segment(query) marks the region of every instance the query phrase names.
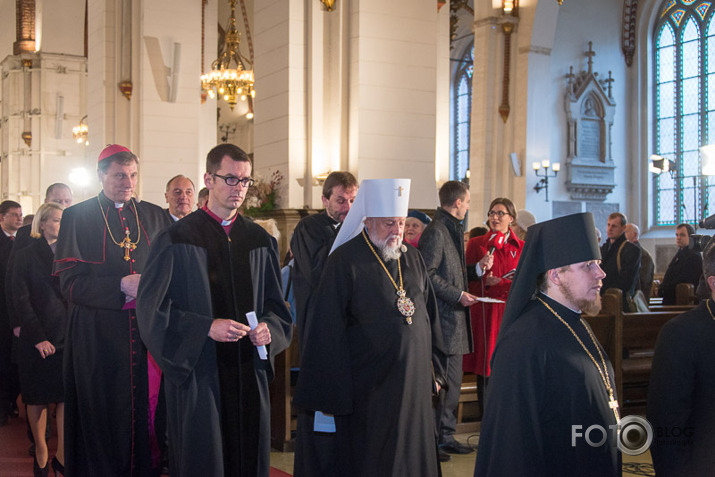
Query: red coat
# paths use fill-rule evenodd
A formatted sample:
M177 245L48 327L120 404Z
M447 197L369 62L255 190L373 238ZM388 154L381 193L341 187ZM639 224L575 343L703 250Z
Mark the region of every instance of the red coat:
M470 307L472 329L475 352L463 355L463 370L484 376L489 376L491 371L489 364L496 341L506 304L478 303ZM493 267L490 271L495 277L502 277L510 272L510 278L502 278L501 282L495 285L487 287L483 279L469 282L469 292L477 296L482 296L494 298L506 301L512 283L513 273L517 266L524 243L512 230L502 249L495 251ZM468 267L472 267L488 253L487 243L490 233L470 239L467 246L466 255L466 263Z

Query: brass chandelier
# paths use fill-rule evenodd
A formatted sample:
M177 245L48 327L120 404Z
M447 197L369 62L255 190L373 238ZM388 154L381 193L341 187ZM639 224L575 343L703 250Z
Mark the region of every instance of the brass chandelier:
M201 76L202 89L212 99L217 95L222 97L230 105L231 111L237 103L239 97L242 101L246 101L247 97L255 98L253 64L239 52L240 34L236 26L235 13L236 0L229 0L231 9L229 24L225 34L225 43L217 59L212 63L210 72Z

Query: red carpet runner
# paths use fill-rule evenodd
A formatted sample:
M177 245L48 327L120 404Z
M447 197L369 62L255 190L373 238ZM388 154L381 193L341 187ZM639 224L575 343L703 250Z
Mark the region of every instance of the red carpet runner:
M16 418L10 418L6 426L0 427L0 477L32 477L32 471L33 459L27 453L30 444L26 434L26 425L24 407L20 402L20 417ZM52 435L49 442L50 450L50 460L55 453L57 442L55 423L53 419L51 423L52 431ZM271 467L270 474L271 477L289 477L292 475Z

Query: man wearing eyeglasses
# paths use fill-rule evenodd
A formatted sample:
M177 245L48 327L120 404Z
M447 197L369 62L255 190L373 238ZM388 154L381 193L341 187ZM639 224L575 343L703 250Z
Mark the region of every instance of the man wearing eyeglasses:
M156 239L152 256L142 277L137 297L139 326L142 338L164 373L168 420L170 469L172 476L217 475L230 476L268 476L270 452L270 402L268 385L273 376L273 358L287 347L291 340L292 320L283 300L277 242L259 226L241 216L238 211L253 180L251 176L252 166L245 152L233 144L221 144L208 152L204 182L210 193L207 205L176 222ZM258 323L251 325L246 316L254 312Z

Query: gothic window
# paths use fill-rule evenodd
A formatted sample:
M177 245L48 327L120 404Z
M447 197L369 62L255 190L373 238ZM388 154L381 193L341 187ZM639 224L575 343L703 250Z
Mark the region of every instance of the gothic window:
M453 103L452 107L453 115L452 148L453 153L450 170L450 178L454 180L461 180L466 177L466 173L469 168L470 130L472 86L473 64L473 43L466 48L463 56L459 59L454 78L453 89Z
M654 70L655 100L655 153L675 162L677 171L654 176L655 225L673 225L683 222L694 223L712 213L711 208L715 207L715 177L702 176L702 159L698 149L702 146L715 143L715 26L713 22L713 0L665 0L660 10L654 33L655 66Z

